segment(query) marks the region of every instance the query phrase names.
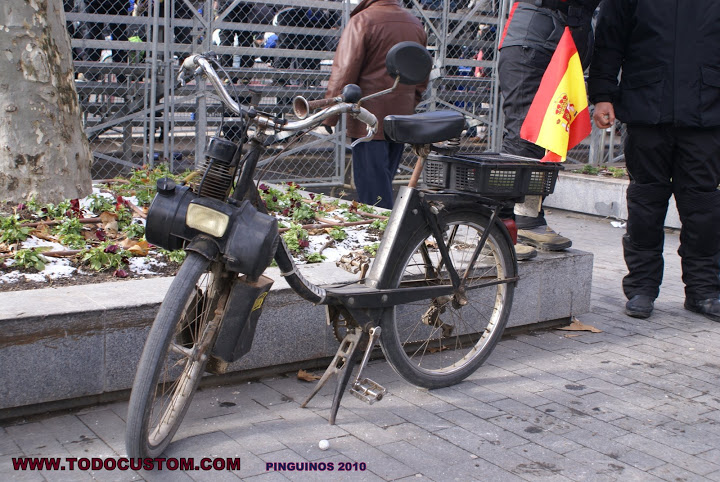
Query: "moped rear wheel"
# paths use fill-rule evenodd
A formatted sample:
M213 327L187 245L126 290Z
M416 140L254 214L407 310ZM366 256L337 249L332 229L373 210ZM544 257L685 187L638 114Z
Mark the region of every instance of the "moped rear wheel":
M461 278L468 271L465 297L456 295L400 305L387 311L382 321L381 339L383 350L390 364L404 379L418 386L429 388L440 388L458 383L474 372L488 357L501 337L509 316L513 298L515 283L502 281L516 276L516 263L508 236L499 222L491 229L485 246L473 266L469 265L474 251L484 231L488 229L489 219L485 214L473 211L441 213L441 229L453 263ZM392 269L392 277L395 287L450 285L449 275L429 227L423 227L411 235L406 249Z
M153 458L159 456L165 449L178 429L201 379L219 330L220 317L215 311L225 306L230 285L229 280L222 264L211 262L197 253L190 252L171 285L148 335L138 367L128 408L126 436L126 447L129 458Z

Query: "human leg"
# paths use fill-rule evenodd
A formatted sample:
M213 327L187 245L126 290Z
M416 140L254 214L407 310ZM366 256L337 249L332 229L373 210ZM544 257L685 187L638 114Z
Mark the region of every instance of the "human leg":
M352 148L353 170L353 178L360 202L385 208L392 208L393 203L392 180L402 155L402 144L397 148L398 144L379 140L374 140L369 142L362 142Z
M543 75L552 56L542 51L527 47L512 46L503 48L500 52L498 72L500 86L503 96L503 111L505 118L505 127L501 151L505 153L538 159L544 157L545 149L520 137L520 130L539 87ZM537 217L516 215L514 216L518 229L518 238L520 242L551 251L566 249L573 243L567 238L560 236L548 227L541 207ZM514 217L510 209L500 213L504 217Z
M638 295L647 296L654 300L658 296L663 270L664 223L669 199L672 190L670 182L673 146L673 140L667 131L667 126L636 126L628 125L625 152L626 163L631 182L627 192L628 212L627 230L623 238L624 255L628 273L623 280L623 290L629 300Z
M720 192L717 188L720 183L720 127L706 129L676 128L678 142L672 176L674 193L682 224L679 253L682 260L682 275L685 286L686 301L685 306L689 310L701 313L713 320L720 321L720 281L719 277L720 243Z

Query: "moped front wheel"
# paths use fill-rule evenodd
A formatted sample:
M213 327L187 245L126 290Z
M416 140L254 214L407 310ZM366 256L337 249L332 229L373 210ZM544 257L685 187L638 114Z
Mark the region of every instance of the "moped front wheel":
M509 316L515 287L514 281L504 281L516 277L516 264L510 239L499 221L490 231L485 246L474 263L470 265L472 256L483 233L489 229L489 216L476 211L461 211L441 214L440 223L444 241L448 248L450 257L461 278L467 274L465 295L452 295L400 305L387 311L382 321L381 343L384 353L391 366L405 379L415 385L427 388L440 388L458 383L474 372L486 360L501 337ZM451 285L446 264L442 260L436 239L427 225L411 235L406 249L391 269L395 287Z
M227 299L230 283L222 264L212 262L197 253L190 252L173 281L150 330L139 362L128 408L126 435L126 447L128 456L132 458L153 458L159 456L169 444L180 425L202 376L218 333L222 309Z

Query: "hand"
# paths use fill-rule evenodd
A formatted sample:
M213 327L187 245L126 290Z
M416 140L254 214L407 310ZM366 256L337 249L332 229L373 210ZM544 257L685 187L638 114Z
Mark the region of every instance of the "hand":
M603 129L608 128L613 126L615 121L615 114L613 105L609 102L597 102L595 106L593 117L594 122L597 127Z

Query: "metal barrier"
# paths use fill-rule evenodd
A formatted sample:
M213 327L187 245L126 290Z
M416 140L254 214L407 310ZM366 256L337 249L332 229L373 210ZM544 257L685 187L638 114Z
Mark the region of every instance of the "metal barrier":
M354 5L346 1L308 0L279 1L225 0L151 0L105 1L64 0L77 77L76 84L83 111L85 129L94 153L93 178L107 178L146 164L167 161L176 172L194 167L196 160L202 157L206 137L220 131L231 140L237 135L239 119L229 117L216 97L203 86L176 87L174 80L180 62L190 53L215 51L236 96L243 102L253 102L261 109L291 115L292 99L300 93L310 99L323 97L337 41ZM425 24L428 35L428 47L435 60L428 91L418 110L454 109L463 113L468 121L460 144L469 153L500 149L502 117L496 75L497 32L501 33L511 0L405 0L405 6ZM348 142L341 129L329 136L324 130L309 133L297 143L280 148L266 165L264 177L272 181L291 180L308 185L339 185L349 179L347 169L350 160ZM408 151L404 170L415 161Z

